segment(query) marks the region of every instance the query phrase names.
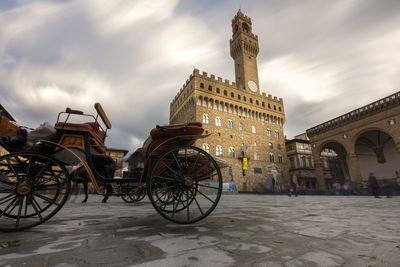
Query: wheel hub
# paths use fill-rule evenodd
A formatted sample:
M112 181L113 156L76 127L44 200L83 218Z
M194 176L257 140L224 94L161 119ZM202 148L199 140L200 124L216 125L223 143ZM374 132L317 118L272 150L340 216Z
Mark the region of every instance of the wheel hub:
M32 190L32 186L25 182L23 182L17 186L17 190L16 190L19 195L24 195L22 196L28 195Z
M187 187L189 187L189 188L193 186L193 178L189 177L185 177L183 180L183 184Z

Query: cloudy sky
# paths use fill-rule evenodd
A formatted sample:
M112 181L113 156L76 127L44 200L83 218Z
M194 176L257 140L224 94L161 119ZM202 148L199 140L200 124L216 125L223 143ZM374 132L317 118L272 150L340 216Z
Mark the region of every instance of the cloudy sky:
M108 141L109 146L132 150L141 145L154 125L168 123L169 103L195 67L203 71L234 81L234 66L229 54L229 40L231 36L231 20L239 8L253 20L253 32L259 36L260 52L258 58L261 90L284 99L287 120L284 133L290 138L317 124L400 90L400 0L289 1L277 0L243 1L225 0L221 1L179 0L123 0L19 1L8 0L0 2L0 102L16 119L20 124L35 127L45 120L54 123L58 112L68 107L93 112L93 104L100 101L113 124Z

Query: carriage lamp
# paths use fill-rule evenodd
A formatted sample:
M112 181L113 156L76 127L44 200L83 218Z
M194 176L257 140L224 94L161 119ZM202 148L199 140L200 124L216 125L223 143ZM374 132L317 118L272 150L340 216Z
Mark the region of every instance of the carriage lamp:
M343 135L343 139L347 139L348 137L348 136L345 132Z
M392 118L388 120L388 124L391 126L395 125L396 124L396 120L393 118Z

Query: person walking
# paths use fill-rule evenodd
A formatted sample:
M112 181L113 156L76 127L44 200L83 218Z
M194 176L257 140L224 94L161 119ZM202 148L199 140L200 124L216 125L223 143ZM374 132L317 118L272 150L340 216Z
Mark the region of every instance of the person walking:
M374 177L374 173L371 172L368 178L368 181L370 189L372 193L375 198L380 198L378 191L379 191L379 185L375 176Z

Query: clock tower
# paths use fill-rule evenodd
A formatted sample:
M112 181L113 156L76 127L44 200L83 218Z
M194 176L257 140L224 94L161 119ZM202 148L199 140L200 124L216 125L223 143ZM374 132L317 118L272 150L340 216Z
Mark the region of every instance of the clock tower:
M230 41L230 56L234 59L236 83L239 89L256 93L260 93L259 84L257 62L257 56L259 51L258 36L252 33L252 24L251 19L243 14L240 9L239 10L232 21L232 38Z

